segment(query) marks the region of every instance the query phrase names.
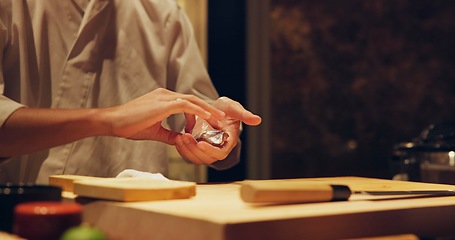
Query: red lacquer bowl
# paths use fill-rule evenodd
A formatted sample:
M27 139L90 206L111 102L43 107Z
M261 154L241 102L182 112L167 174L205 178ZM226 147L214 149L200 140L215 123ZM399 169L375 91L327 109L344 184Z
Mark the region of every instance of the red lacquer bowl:
M80 225L82 221L82 205L75 203L49 202L30 202L16 205L14 213L14 219L13 232L22 237L30 240L59 239L63 232L72 227Z

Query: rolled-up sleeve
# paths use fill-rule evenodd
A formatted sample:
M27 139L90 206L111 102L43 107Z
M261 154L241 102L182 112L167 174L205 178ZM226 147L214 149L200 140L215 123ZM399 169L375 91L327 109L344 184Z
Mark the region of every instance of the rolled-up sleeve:
M12 113L18 109L24 107L24 105L18 103L13 101L6 97L2 95L0 95L0 127L3 126L3 125Z

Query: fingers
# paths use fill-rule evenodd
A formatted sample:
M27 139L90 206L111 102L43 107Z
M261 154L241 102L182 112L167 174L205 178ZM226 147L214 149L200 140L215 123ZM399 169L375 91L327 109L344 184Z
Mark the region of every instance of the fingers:
M184 135L183 135L176 138L176 148L180 155L185 159L197 165L209 164L211 163L205 163L207 162L201 160L195 155L191 149L194 149L197 143L196 140L195 140Z
M187 133L191 133L194 128L194 127L196 123L196 119L195 115L185 113L184 116L185 114L186 123L185 128L185 132Z
M225 117L225 113L208 103L193 95L177 93L161 88L159 88L140 97L132 100L124 104L109 108L106 108L102 117L106 122L110 124L109 129L111 129L111 135L116 136L127 137L142 131L174 114L186 113L199 116L204 119L209 119L214 122Z
M127 136L128 139L137 140L148 140L159 141L169 145L176 145L176 138L182 133L171 131L161 126L161 124L157 124L157 125L151 127L135 134L128 137Z
M238 111L242 111L240 116L239 119L240 120L244 123L248 125L254 126L259 125L262 121L261 117L252 113L249 111L245 109L242 110L244 111L240 110Z
M180 133L168 130L164 128L162 128L162 130L158 133L157 138L158 138L157 140L162 142L166 144L173 145L177 144L176 143L176 138L181 135Z
M174 93L173 100L171 100L171 104L176 108L177 112L182 112L197 115L205 119L208 119L212 117L216 119L221 119L225 117L225 113L204 101L198 97L193 95L183 94Z
M196 122L195 116L199 116L201 118L211 122L216 126L221 126L220 119L222 119L227 115L222 111L217 109L211 105L199 99L194 101L195 96L188 96L185 98L178 98L175 100L170 102L167 108L167 114L165 117L175 114L184 113L186 120L185 132L191 132Z
M221 110L222 110L231 118L239 120L248 125L255 126L260 124L262 120L260 116L256 115L251 112L247 110L238 102L230 99L226 97L221 97L217 100L217 104Z
M211 164L217 161L226 157L225 151L218 148L214 147L209 144L205 142L197 142L190 134L184 134L176 138L176 148L181 156L195 164L201 165L206 164L206 165Z

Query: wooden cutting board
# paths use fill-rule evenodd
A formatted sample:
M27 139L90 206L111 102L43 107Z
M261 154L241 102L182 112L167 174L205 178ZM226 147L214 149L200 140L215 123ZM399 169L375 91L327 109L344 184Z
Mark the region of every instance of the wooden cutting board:
M68 175L62 175L60 176L51 176L49 180L50 184L60 186L65 189L74 191L72 192L78 196L92 198L127 202L160 200L181 199L190 198L196 195L196 183L192 182L169 180L161 180L142 178L102 178Z
M162 201L115 203L104 201L92 202L84 206L84 221L101 229L117 239L146 239L163 240L176 239L197 240L201 239L220 240L250 240L341 239L349 239L373 236L383 236L401 234L413 234L433 237L455 236L455 230L453 222L455 218L455 197L393 197L379 198L360 195L354 195L347 201L289 204L252 204L244 202L239 195L242 182L231 183L201 184L197 185L197 194L194 198L171 201ZM258 181L272 182L324 183L328 184L347 185L354 191L373 190L411 190L434 189L455 189L455 186L352 177L337 177L333 178L266 180Z
M75 175L51 175L49 178L49 184L55 186L61 187L63 192L64 191L69 192L73 192L74 190L73 184L74 182L79 180L96 179L103 179L103 178L87 176Z

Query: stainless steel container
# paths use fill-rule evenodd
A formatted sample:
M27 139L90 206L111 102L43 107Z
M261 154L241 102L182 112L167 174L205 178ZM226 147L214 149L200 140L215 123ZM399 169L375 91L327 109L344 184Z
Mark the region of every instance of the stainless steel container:
M405 180L438 183L455 184L455 123L432 124L427 128L416 138L411 141L398 144L394 147L393 156L393 163L397 171L392 178L399 180Z

